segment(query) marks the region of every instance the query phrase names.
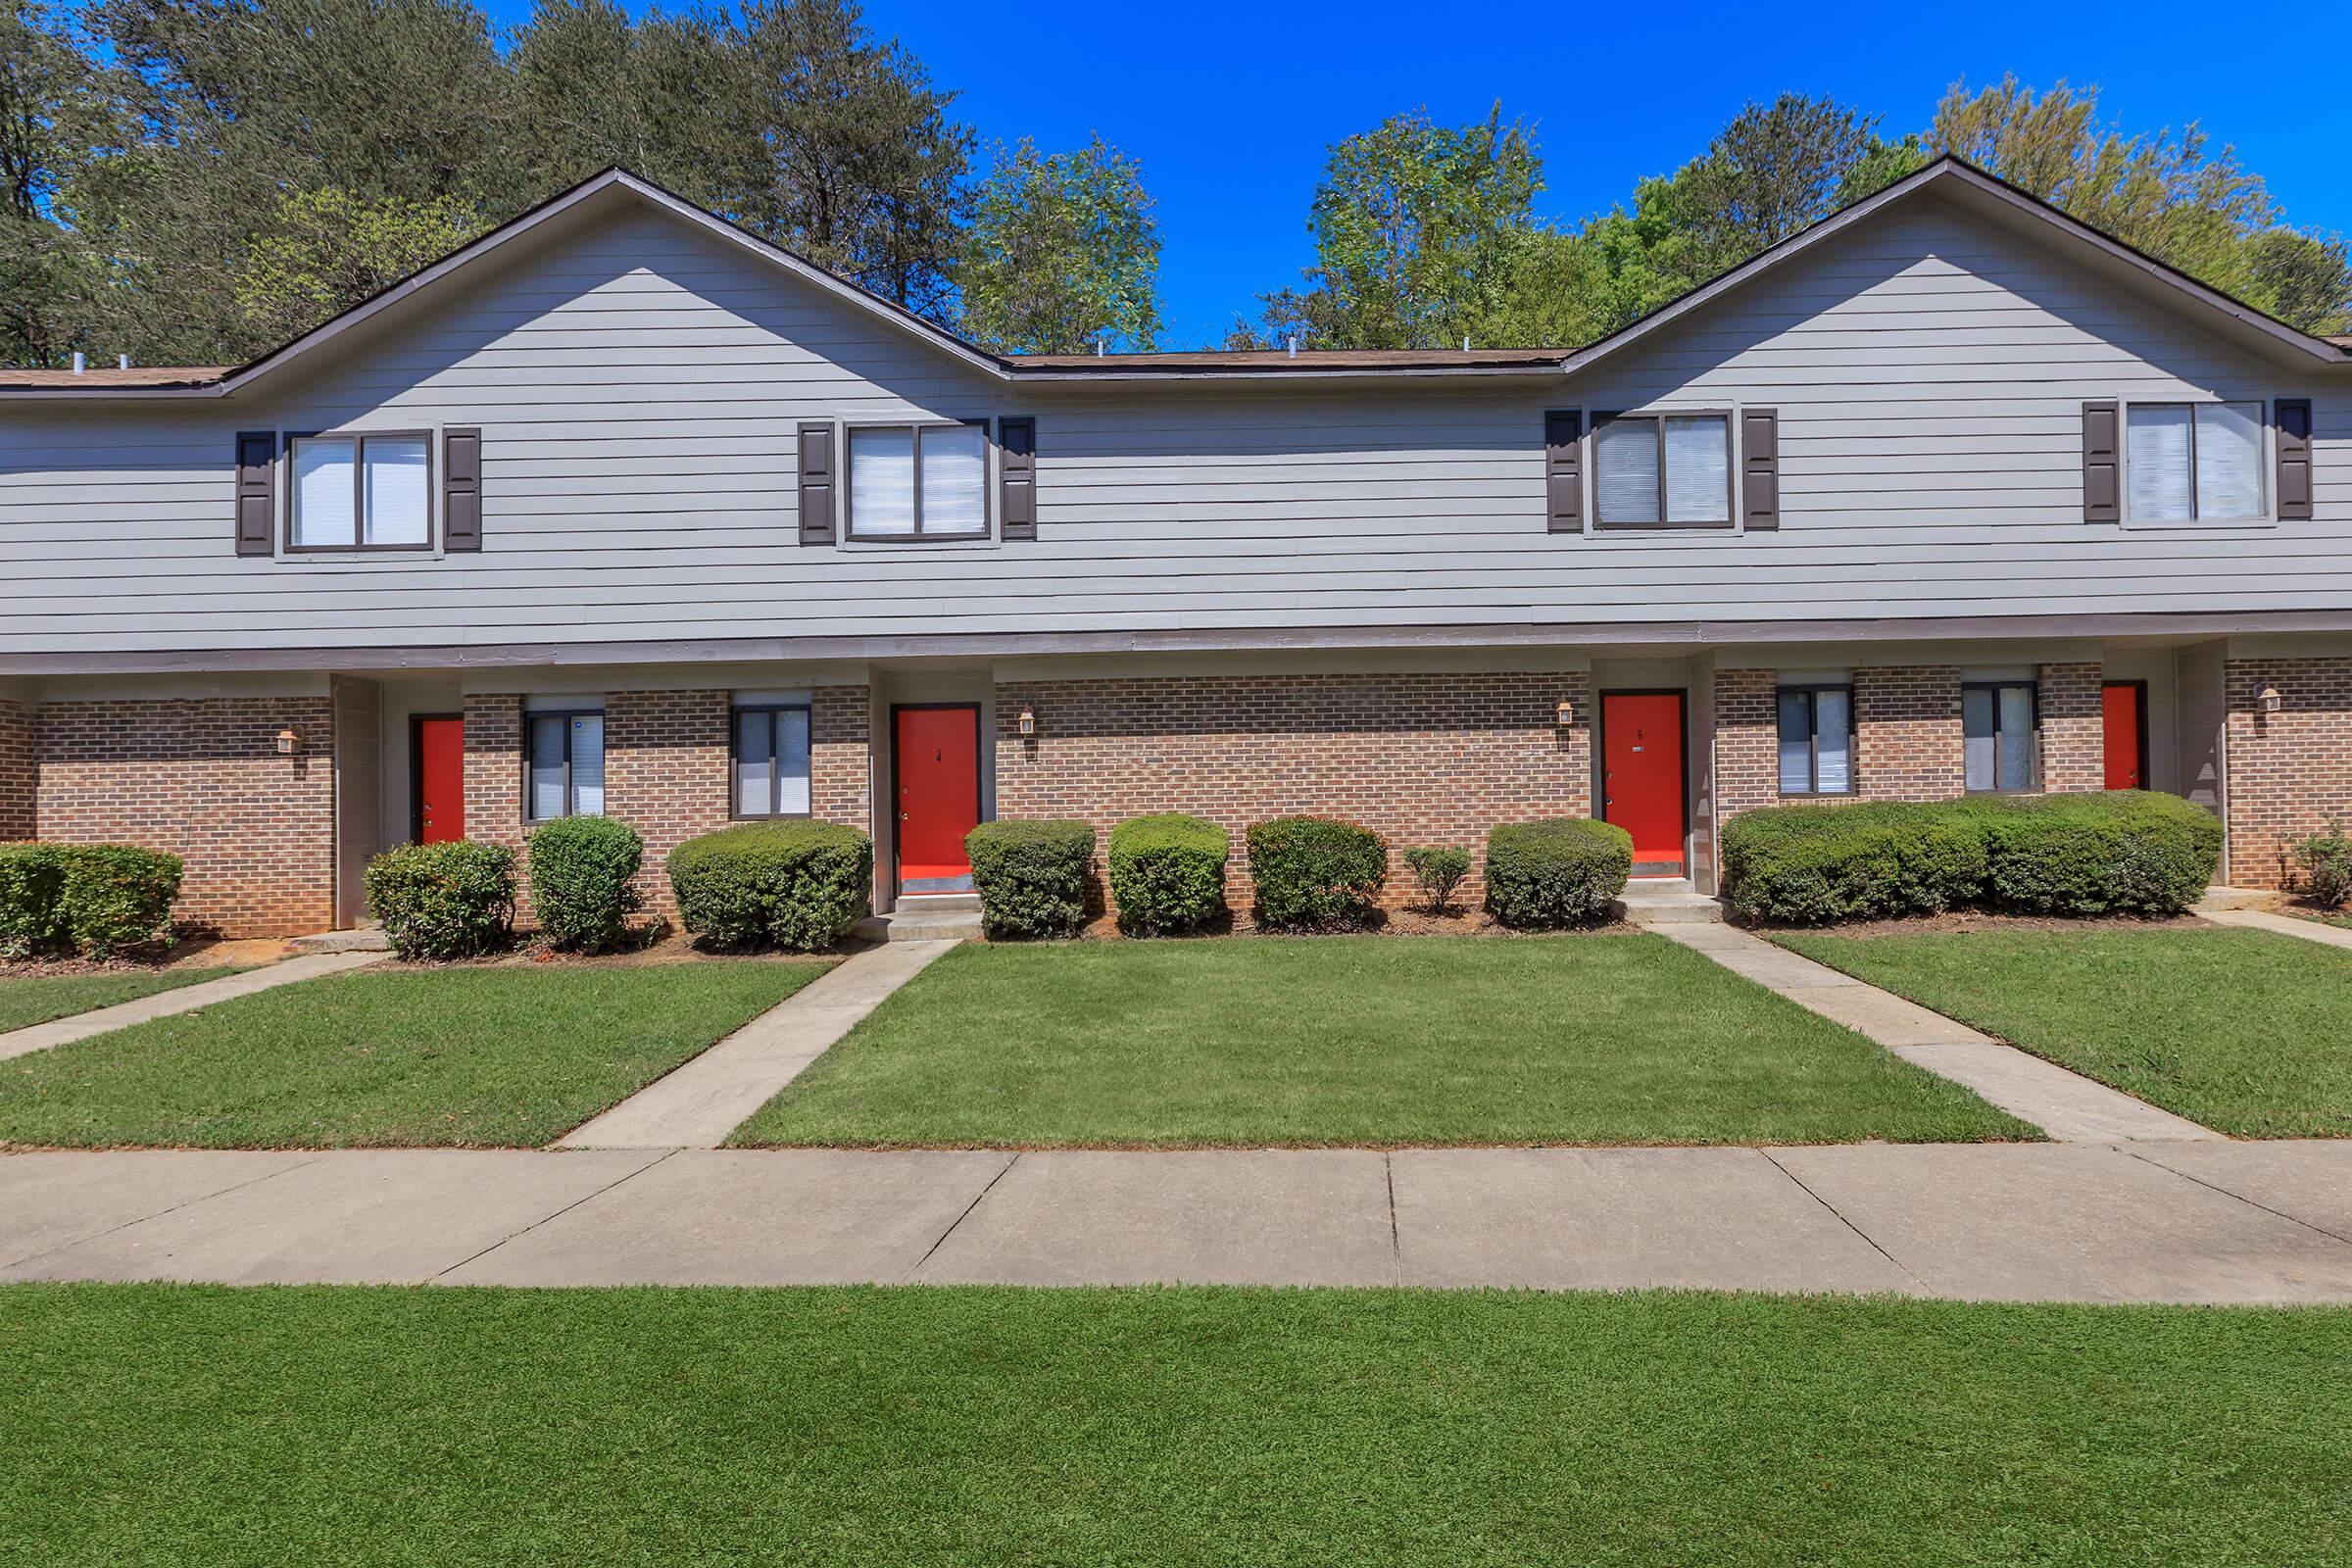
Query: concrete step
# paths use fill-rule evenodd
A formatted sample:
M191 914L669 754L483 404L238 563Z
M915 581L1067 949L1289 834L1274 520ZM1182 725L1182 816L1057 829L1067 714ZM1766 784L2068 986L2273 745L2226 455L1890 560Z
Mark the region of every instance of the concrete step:
M2262 907L2279 897L2276 892L2221 886L2209 887L2192 908L2196 911L2226 910Z
M858 922L854 933L858 939L869 942L958 941L977 938L982 934L981 917L977 907L966 910L901 909L893 913L867 916Z
M1615 906L1620 918L1641 925L1714 923L1723 921L1723 906L1717 899L1698 893L1689 880L1630 882Z
M389 940L379 925L370 924L358 928L318 933L291 939L288 945L303 953L389 952Z

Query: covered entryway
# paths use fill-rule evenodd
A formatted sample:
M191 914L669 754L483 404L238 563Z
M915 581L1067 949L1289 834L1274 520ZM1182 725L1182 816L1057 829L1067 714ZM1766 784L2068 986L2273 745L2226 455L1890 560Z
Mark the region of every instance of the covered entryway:
M951 894L972 891L971 871L964 841L981 816L979 762L979 708L977 704L902 705L893 709L893 797L898 812L896 839L896 887L901 895Z
M1685 754L1686 701L1682 691L1609 692L1601 697L1601 818L1626 829L1633 837L1634 876L1679 878L1687 873L1688 781Z

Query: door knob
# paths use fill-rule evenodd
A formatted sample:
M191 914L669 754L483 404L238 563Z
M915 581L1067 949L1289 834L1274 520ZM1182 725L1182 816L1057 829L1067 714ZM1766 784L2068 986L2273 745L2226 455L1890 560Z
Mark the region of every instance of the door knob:
M906 820L910 820L910 813L904 811L900 814L903 821Z

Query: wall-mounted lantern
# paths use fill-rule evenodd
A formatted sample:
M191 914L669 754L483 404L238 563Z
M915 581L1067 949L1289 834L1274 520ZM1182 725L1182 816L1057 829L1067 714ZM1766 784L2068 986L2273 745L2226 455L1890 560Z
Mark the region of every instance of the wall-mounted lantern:
M1556 723L1559 728L1572 728L1575 718L1575 703L1573 697L1563 696L1558 701L1555 711Z
M2280 711L2282 705L2282 696L2275 685L2266 681L2258 696L2261 712L2265 715L2274 715Z
M296 754L300 748L300 735L291 727L279 730L275 738L275 751L282 756L291 756Z
M1028 707L1024 707L1019 713L1017 721L1018 733L1025 738L1033 738L1037 732L1037 721L1034 713Z

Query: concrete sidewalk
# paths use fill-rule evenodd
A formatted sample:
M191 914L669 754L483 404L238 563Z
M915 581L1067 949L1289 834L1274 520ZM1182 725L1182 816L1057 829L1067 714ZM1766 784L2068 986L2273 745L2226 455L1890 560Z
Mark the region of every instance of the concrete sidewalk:
M2325 924L2321 922L2253 909L2213 909L2200 911L2203 918L2226 926L2264 930L2340 949L2352 950L2352 929Z
M915 1283L1375 1285L1872 1292L2026 1300L2352 1303L2352 1141L1799 1147L1795 1148L861 1152L847 1151L638 1152L39 1152L0 1155L0 1278L518 1285Z
M158 1018L192 1011L214 1004L383 961L385 953L336 953L297 956L216 980L199 982L131 1001L0 1034L0 1061Z

